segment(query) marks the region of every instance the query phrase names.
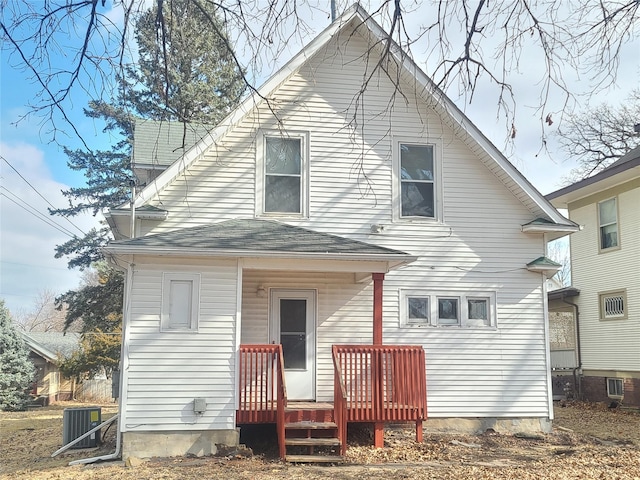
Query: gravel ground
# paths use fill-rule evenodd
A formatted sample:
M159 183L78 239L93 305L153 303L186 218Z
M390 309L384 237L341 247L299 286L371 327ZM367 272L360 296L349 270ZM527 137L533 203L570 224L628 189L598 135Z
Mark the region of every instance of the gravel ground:
M127 468L121 463L108 463L89 466L67 467L67 463L74 459L113 452L113 431L107 432L105 445L98 451L72 451L54 459L49 456L61 444L62 410L66 405L22 413L0 413L0 479L14 480L27 478L35 480L72 479L89 480L224 479L228 480L249 479L357 479L366 477L370 480L395 478L428 479L576 479L640 479L640 412L610 410L603 405L570 403L563 406L557 405L553 432L546 435L504 435L489 431L477 436L427 435L421 444L415 444L412 430L388 429L385 434L385 448L376 450L370 446L370 431L360 428L353 429L350 434L347 464L338 466L286 465L275 457L273 440L253 445L255 456L247 458L234 454L221 458L197 458L157 459ZM115 408L107 407L103 409L103 419L115 412Z

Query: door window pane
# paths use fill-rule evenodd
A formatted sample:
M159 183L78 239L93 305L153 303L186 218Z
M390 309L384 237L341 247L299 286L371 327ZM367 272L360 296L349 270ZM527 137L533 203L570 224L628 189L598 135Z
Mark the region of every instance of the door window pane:
M307 302L303 299L280 299L280 342L283 348L284 362L285 369L306 369L306 320Z

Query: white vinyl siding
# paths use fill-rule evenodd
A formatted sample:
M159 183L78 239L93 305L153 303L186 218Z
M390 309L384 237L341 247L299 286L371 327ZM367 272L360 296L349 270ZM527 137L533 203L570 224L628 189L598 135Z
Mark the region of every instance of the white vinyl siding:
M235 330L237 265L235 261L215 260L190 261L183 259L164 259L160 265L157 258L136 257L136 264L131 287L131 310L126 334L128 367L123 373L124 388L122 394L125 401L122 425L122 431L231 429L235 427ZM186 274L200 277L200 318L198 332L180 331L161 331L163 276L172 272L183 279ZM194 415L192 406L194 398L206 398L207 409L203 415Z
M200 275L196 274L172 273L165 273L163 277L161 330L165 331L197 331L199 314L200 282Z
M375 88L363 94L362 129L353 130L348 125L362 78L361 59L368 46L357 36L334 38L334 48L321 51L274 92L272 105L284 123L283 131L265 104L242 120L153 200L171 213L152 233L208 224L231 218L256 216L257 193L256 140L261 131L308 132L308 212L299 218L286 217L287 223L404 251L418 257L416 262L386 275L384 283L384 344L424 345L426 351L429 413L431 417L549 417L549 412L542 275L526 271L525 264L544 253L543 236L523 234L520 226L539 216L528 198L517 198L499 179L505 173L488 169L477 149L460 140L461 128L451 129L436 115L433 106L416 95L410 82L402 84L405 99L388 108L395 89L385 75L377 79ZM372 343L372 283L355 281L353 274L244 270L241 342L256 343L268 342L268 296L257 297L258 284L270 288L310 288L318 291L317 344L317 400L333 400L332 343ZM497 328L400 328L399 290L417 288L429 292L496 292ZM439 209L436 193L436 219L394 221L399 211L394 205L394 150L405 140L412 145L435 145L442 201ZM220 361L214 381L217 394L222 396L229 366L236 359L226 342L231 308L225 301L235 301L235 296L216 292L216 301L225 305L222 321L209 323L204 303L213 293L211 275L203 271L200 332L177 347L186 354L180 361L191 367L190 345L197 346L197 353ZM153 306L159 300L152 289L137 292L136 301ZM136 375L153 375L151 359L145 367L139 366ZM224 335L207 337L213 325L224 330ZM138 421L143 423L143 404L150 397L140 398ZM371 234L373 224L384 226L381 234ZM180 362L173 360L174 376L179 376ZM140 322L150 322L145 312L135 317ZM159 362L167 362L160 353Z

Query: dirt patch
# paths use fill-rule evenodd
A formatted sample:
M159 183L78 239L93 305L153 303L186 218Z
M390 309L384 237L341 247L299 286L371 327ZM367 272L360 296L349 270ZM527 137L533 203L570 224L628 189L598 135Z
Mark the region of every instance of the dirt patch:
M70 467L65 465L71 460L113 452L114 437L107 435L107 444L98 451L71 451L59 459L51 459L50 455L61 443L63 406L22 413L0 413L0 479L20 479L49 480L67 478L101 480L127 480L224 478L228 480L249 479L322 479L330 477L339 480L362 478L373 480L394 478L429 479L433 478L446 479L475 478L482 479L567 479L571 478L640 480L640 413L609 409L604 405L572 403L565 406L557 405L553 432L546 435L503 435L490 431L477 436L427 435L421 444L415 443L412 429L388 429L385 433L385 449L371 448L371 432L364 428L351 428L346 465L338 466L287 465L277 459L273 440L254 444L256 455L250 458L242 457L155 459L132 468L125 467L120 463ZM112 406L103 408L103 418L116 411Z

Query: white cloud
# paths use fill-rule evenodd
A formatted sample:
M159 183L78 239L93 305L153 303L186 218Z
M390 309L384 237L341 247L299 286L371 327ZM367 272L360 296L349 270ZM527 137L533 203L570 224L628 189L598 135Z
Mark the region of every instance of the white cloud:
M51 173L46 164L44 152L35 146L20 142L6 143L0 141L0 153L37 191L33 189L2 159L0 171L1 180L0 215L0 298L4 299L8 308L13 311L28 310L40 291L48 289L58 294L76 287L79 281L79 272L68 270L65 259L54 259L54 247L71 238L19 206L15 202L24 206L29 205L44 216L48 222L57 224L63 229L81 235L77 229L64 219L50 216L47 209L49 205L42 197L57 207L65 206L66 202L60 191L69 187L53 180ZM98 219L86 214L70 219L75 225L85 232L98 223Z

